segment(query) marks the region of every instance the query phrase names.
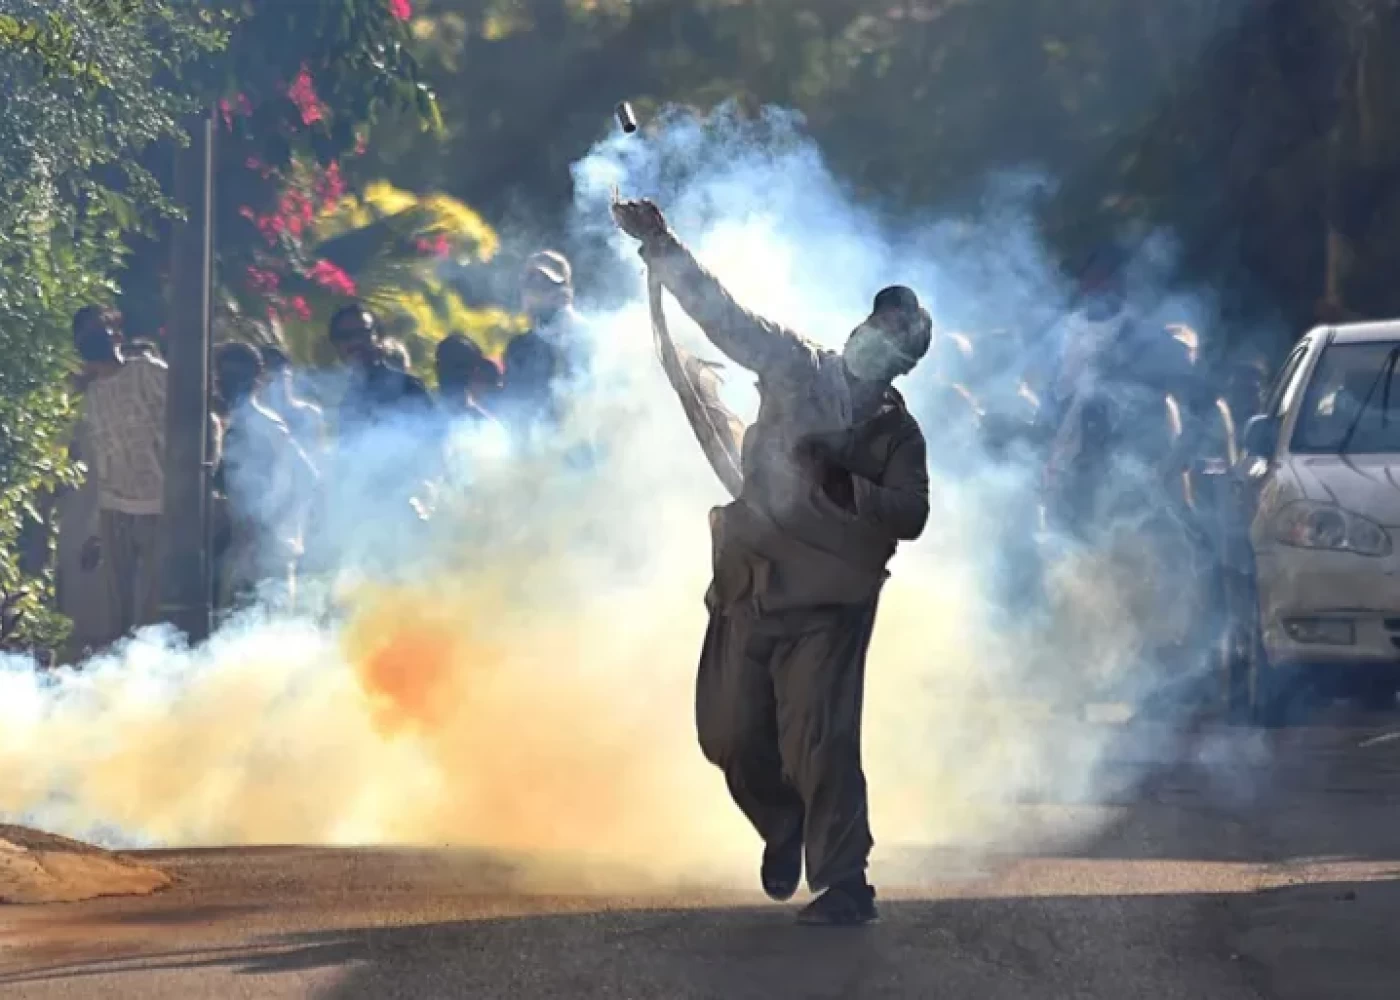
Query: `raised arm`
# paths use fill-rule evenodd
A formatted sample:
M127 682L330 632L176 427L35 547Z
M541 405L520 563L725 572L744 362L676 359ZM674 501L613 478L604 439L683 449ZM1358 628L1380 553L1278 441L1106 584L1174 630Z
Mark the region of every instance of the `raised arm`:
M717 348L737 364L763 377L779 377L787 371L814 364L814 348L796 333L753 313L738 304L713 274L703 267L669 229L659 209L649 201L618 202L612 209L620 229L642 242L642 255L656 276Z

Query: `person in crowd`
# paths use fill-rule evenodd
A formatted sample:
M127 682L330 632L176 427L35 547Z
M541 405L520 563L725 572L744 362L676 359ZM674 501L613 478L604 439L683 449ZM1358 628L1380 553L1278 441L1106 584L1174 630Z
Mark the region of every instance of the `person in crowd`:
M301 554L305 515L318 472L281 418L260 400L260 385L264 376L264 364L258 349L238 342L223 344L215 355L216 386L228 409L219 479L228 504L229 544L221 563L218 585L219 604L228 608L256 597L269 584L288 601L294 594L296 563Z
M57 496L54 515L57 526L57 563L55 577L56 606L59 612L70 620L73 627L59 656L61 663L80 662L117 634L112 620L115 601L105 569L101 564L101 546L88 546L88 540L99 536L100 529L98 480L83 421L75 428L69 457L85 466L85 471L75 488L62 490ZM74 389L80 393L86 390L86 380L80 376L74 379Z
M1057 523L1082 532L1109 513L1109 508L1123 510L1165 487L1175 500L1183 502L1181 457L1202 426L1204 412L1213 408L1213 400L1191 357L1195 338L1144 320L1129 306L1126 279L1127 256L1120 248L1108 246L1094 255L1080 280L1077 305L1063 325L1054 364L1037 394L1041 402L1038 415L1049 443L1045 478L1047 510ZM1131 483L1124 472L1139 469Z
M618 227L639 242L649 269L720 351L759 377L760 408L756 423L743 435L741 487L735 502L712 512L714 575L707 598L710 620L698 669L697 720L701 749L725 774L732 796L765 842L760 881L771 899L788 899L798 887L805 853L809 886L819 895L799 916L805 924L856 925L876 919L875 893L865 877L872 842L860 748L864 667L878 600L897 543L920 536L930 511L925 439L891 381L913 370L930 346L932 323L912 289L897 285L882 290L841 353L830 352L742 308L674 236L659 208L649 201L626 201L612 208Z
M265 374L266 383L261 395L263 403L283 421L305 454L313 458L322 454L326 446L326 432L324 415L318 406L301 398L296 392L296 373L286 352L279 347L270 345L259 348Z
M97 489L97 532L84 543L79 562L103 567L113 604L107 641L114 641L135 628L156 622L159 609L162 561L161 530L164 496L167 366L158 358L141 355L129 358L124 355L121 313L108 307L88 306L76 313L72 324L74 344L83 366L81 377L86 384L81 431Z
M439 399L443 410L452 417L463 416L478 421L491 419L489 407L492 399L499 388L499 370L474 342L462 334L454 332L437 345L435 360L439 389Z
M383 350L385 363L391 368L399 372L412 373L412 358L406 344L401 339L389 337L383 340Z
M560 416L558 394L561 384L578 374L579 358L585 336L581 319L575 309L572 267L565 255L553 250L543 250L528 258L522 272L520 287L521 308L529 320L529 330L511 339L503 356L503 378L499 408L508 421L517 423L552 422Z
M422 381L407 372L392 366L388 361L386 341L374 314L361 303L356 302L342 308L333 315L329 325L329 340L342 361L350 369L350 380L339 410L338 431L343 439L346 434L397 415L430 414L433 408L432 397Z

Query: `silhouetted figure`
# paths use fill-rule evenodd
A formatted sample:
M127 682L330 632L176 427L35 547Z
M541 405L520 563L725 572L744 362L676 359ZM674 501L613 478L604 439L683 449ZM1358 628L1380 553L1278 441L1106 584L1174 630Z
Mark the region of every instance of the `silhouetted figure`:
M225 607L255 599L266 584L274 586L276 599L289 601L294 594L296 564L301 555L305 516L317 478L316 469L279 416L263 404L258 394L265 370L258 350L240 342L220 346L214 364L217 388L227 407L223 457L218 479L228 503L229 541L220 564L218 602Z
M505 350L503 361L503 385L497 410L504 419L515 424L556 421L560 415L560 390L570 379L578 374L578 362L584 339L583 323L573 307L574 295L571 264L557 251L546 250L529 257L522 274L520 287L521 305L530 322L530 329L512 339Z
M759 378L760 407L757 419L742 437L742 484L735 502L711 512L715 572L706 600L711 615L699 667L696 725L706 758L723 770L732 796L765 841L761 883L773 899L789 899L800 881L805 846L808 884L822 895L801 912L803 923L860 924L876 918L875 894L865 878L871 838L860 746L865 659L887 566L899 541L920 536L930 510L924 437L890 381L911 371L929 348L932 321L910 289L895 285L878 293L871 315L851 334L842 353L830 352L740 307L673 235L655 204L619 202L613 210L619 228L640 241L649 268L718 349Z
M390 365L386 358L385 338L373 313L362 304L356 303L342 308L331 319L328 337L351 376L339 409L338 432L342 439L366 427L392 419L430 416L433 409L432 397L421 380Z
M127 358L123 350L122 315L114 309L92 306L79 311L72 322L75 347L84 366L82 376L86 385L81 436L97 483L98 532L83 545L82 562L104 566L114 606L109 641L116 640L134 628L156 622L159 608L163 551L161 531L164 495L167 365L157 357L143 355Z

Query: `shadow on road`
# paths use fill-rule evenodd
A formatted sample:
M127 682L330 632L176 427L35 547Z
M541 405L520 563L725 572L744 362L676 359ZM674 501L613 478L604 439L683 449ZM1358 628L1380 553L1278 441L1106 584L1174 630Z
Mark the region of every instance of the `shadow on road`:
M119 989L125 974L219 969L245 976L276 977L329 969L343 973L324 1000L467 997L661 1000L771 998L975 997L984 1000L1062 996L1112 997L1125 996L1251 998L1242 966L1229 962L1223 937L1207 931L1229 917L1223 896L1088 896L886 903L881 925L852 931L797 927L787 907L627 910L441 922L408 927L366 926L341 931L276 937L244 950L155 955L119 962L73 964L0 978L0 987L100 978L106 990ZM78 982L72 996L87 995Z

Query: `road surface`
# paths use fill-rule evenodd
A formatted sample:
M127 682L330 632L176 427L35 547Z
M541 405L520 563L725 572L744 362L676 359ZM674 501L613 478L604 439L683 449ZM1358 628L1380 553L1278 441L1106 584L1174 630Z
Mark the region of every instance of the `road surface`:
M1155 774L1138 793L1101 810L1102 831L1092 839L1047 857L997 857L953 851L886 850L881 867L884 920L855 932L798 928L790 910L748 895L694 887L633 895L572 891L565 864L556 882L537 873L527 886L513 860L471 851L267 849L150 852L142 855L177 876L177 886L158 896L0 909L0 999L69 1000L93 997L195 1000L202 998L503 998L657 1000L772 998L1151 998L1155 1000L1391 1000L1400 994L1400 949L1393 940L1400 904L1400 720L1368 716L1268 736L1267 763L1246 774L1208 767L1212 740L1187 741L1202 752Z

